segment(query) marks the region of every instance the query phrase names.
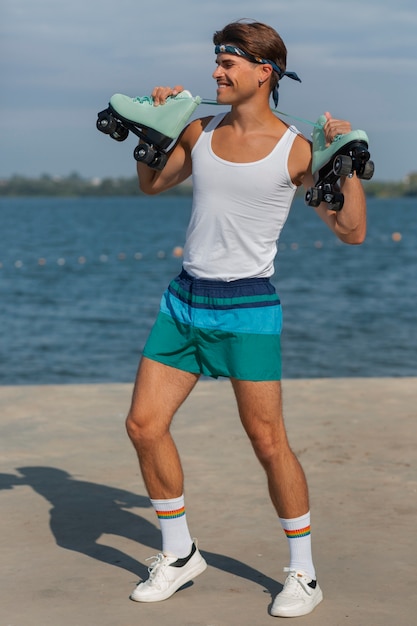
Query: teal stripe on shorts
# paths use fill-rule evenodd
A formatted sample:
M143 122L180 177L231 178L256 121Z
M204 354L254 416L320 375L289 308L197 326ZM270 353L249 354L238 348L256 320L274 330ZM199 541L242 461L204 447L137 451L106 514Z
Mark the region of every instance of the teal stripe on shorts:
M179 369L216 378L220 376L256 381L281 380L281 357L280 336L282 325L281 304L273 286L268 279L249 279L227 282L193 278L184 271L172 282L162 297L160 311L146 343L143 353L146 357Z

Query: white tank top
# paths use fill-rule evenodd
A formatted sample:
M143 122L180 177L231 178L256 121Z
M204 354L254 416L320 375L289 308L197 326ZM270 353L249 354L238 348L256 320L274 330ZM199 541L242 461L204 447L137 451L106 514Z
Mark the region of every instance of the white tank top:
M192 151L193 206L185 243L183 265L185 270L194 277L226 281L257 277L270 277L274 272L274 261L277 251L277 241L287 218L296 189L290 178L288 170L288 157L298 130L293 127L289 127L271 152L264 158L255 162L243 163L229 162L215 155L211 146L213 132L226 114L222 113L211 120L198 139Z

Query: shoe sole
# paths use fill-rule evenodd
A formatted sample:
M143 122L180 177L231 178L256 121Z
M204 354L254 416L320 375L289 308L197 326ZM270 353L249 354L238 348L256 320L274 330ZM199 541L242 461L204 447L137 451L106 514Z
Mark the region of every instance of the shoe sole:
M350 144L358 144L363 145L367 150L369 143L368 135L363 130L355 130L343 135L339 136L339 138L334 140L330 146L323 147L324 139L318 139L313 136L312 173L316 174L325 167L328 163L333 162L334 158L339 154L348 154L348 149ZM316 133L322 133L324 137L323 131L317 130ZM315 147L318 143L319 148ZM331 171L332 167L329 168Z
M153 594L146 597L135 597L135 589L130 596L130 599L137 602L157 602L165 600L169 598L180 588L188 582L189 582L206 570L207 564L205 560L202 557L199 562L195 564L191 570L189 569L172 584L165 592L158 594ZM136 595L140 595L140 591L139 593Z

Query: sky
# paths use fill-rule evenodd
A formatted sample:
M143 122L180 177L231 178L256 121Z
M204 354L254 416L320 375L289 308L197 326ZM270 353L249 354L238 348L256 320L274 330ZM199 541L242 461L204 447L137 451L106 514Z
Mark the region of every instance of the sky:
M286 78L281 82L279 109L291 115L314 121L325 111L330 111L334 117L349 120L353 128L367 131L375 167L374 181L396 181L417 170L417 3L413 0L287 0L228 0L200 2L196 0L94 0L0 0L0 179L16 174L26 176L65 176L76 172L85 178L135 175L135 162L132 155L136 140L132 135L125 143L116 143L96 130L97 112L104 109L113 93L123 93L133 97L149 95L153 86L182 84L193 94L208 99L215 99L213 33L231 21L249 18L268 23L280 33L288 49L287 69L296 71L302 80L301 84ZM193 117L212 114L220 110L201 104ZM294 121L298 128L309 137L310 125Z

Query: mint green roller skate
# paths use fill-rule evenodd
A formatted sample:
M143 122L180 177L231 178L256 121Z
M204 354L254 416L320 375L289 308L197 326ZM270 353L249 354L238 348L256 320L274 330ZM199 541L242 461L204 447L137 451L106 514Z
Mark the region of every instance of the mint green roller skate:
M372 178L374 171L374 163L370 159L370 154L368 150L368 138L366 133L361 130L352 131L346 134L336 136L331 145L327 146L323 128L328 119L323 115L318 119L313 132L313 150L312 169L315 186L306 191L305 200L307 205L316 207L323 201L329 204L331 209L337 211L342 209L344 202L344 196L336 184L340 177L350 176L355 172L358 178L368 180Z
M120 142L125 140L131 131L143 141L134 149L134 157L137 161L142 162L155 169L162 170L167 160L167 149L174 139L180 134L189 118L201 101L200 96L194 97L187 91L183 91L174 97L169 97L165 104L155 107L152 98L147 96L134 98L121 94L116 94L111 97L108 108L98 113L97 129Z

